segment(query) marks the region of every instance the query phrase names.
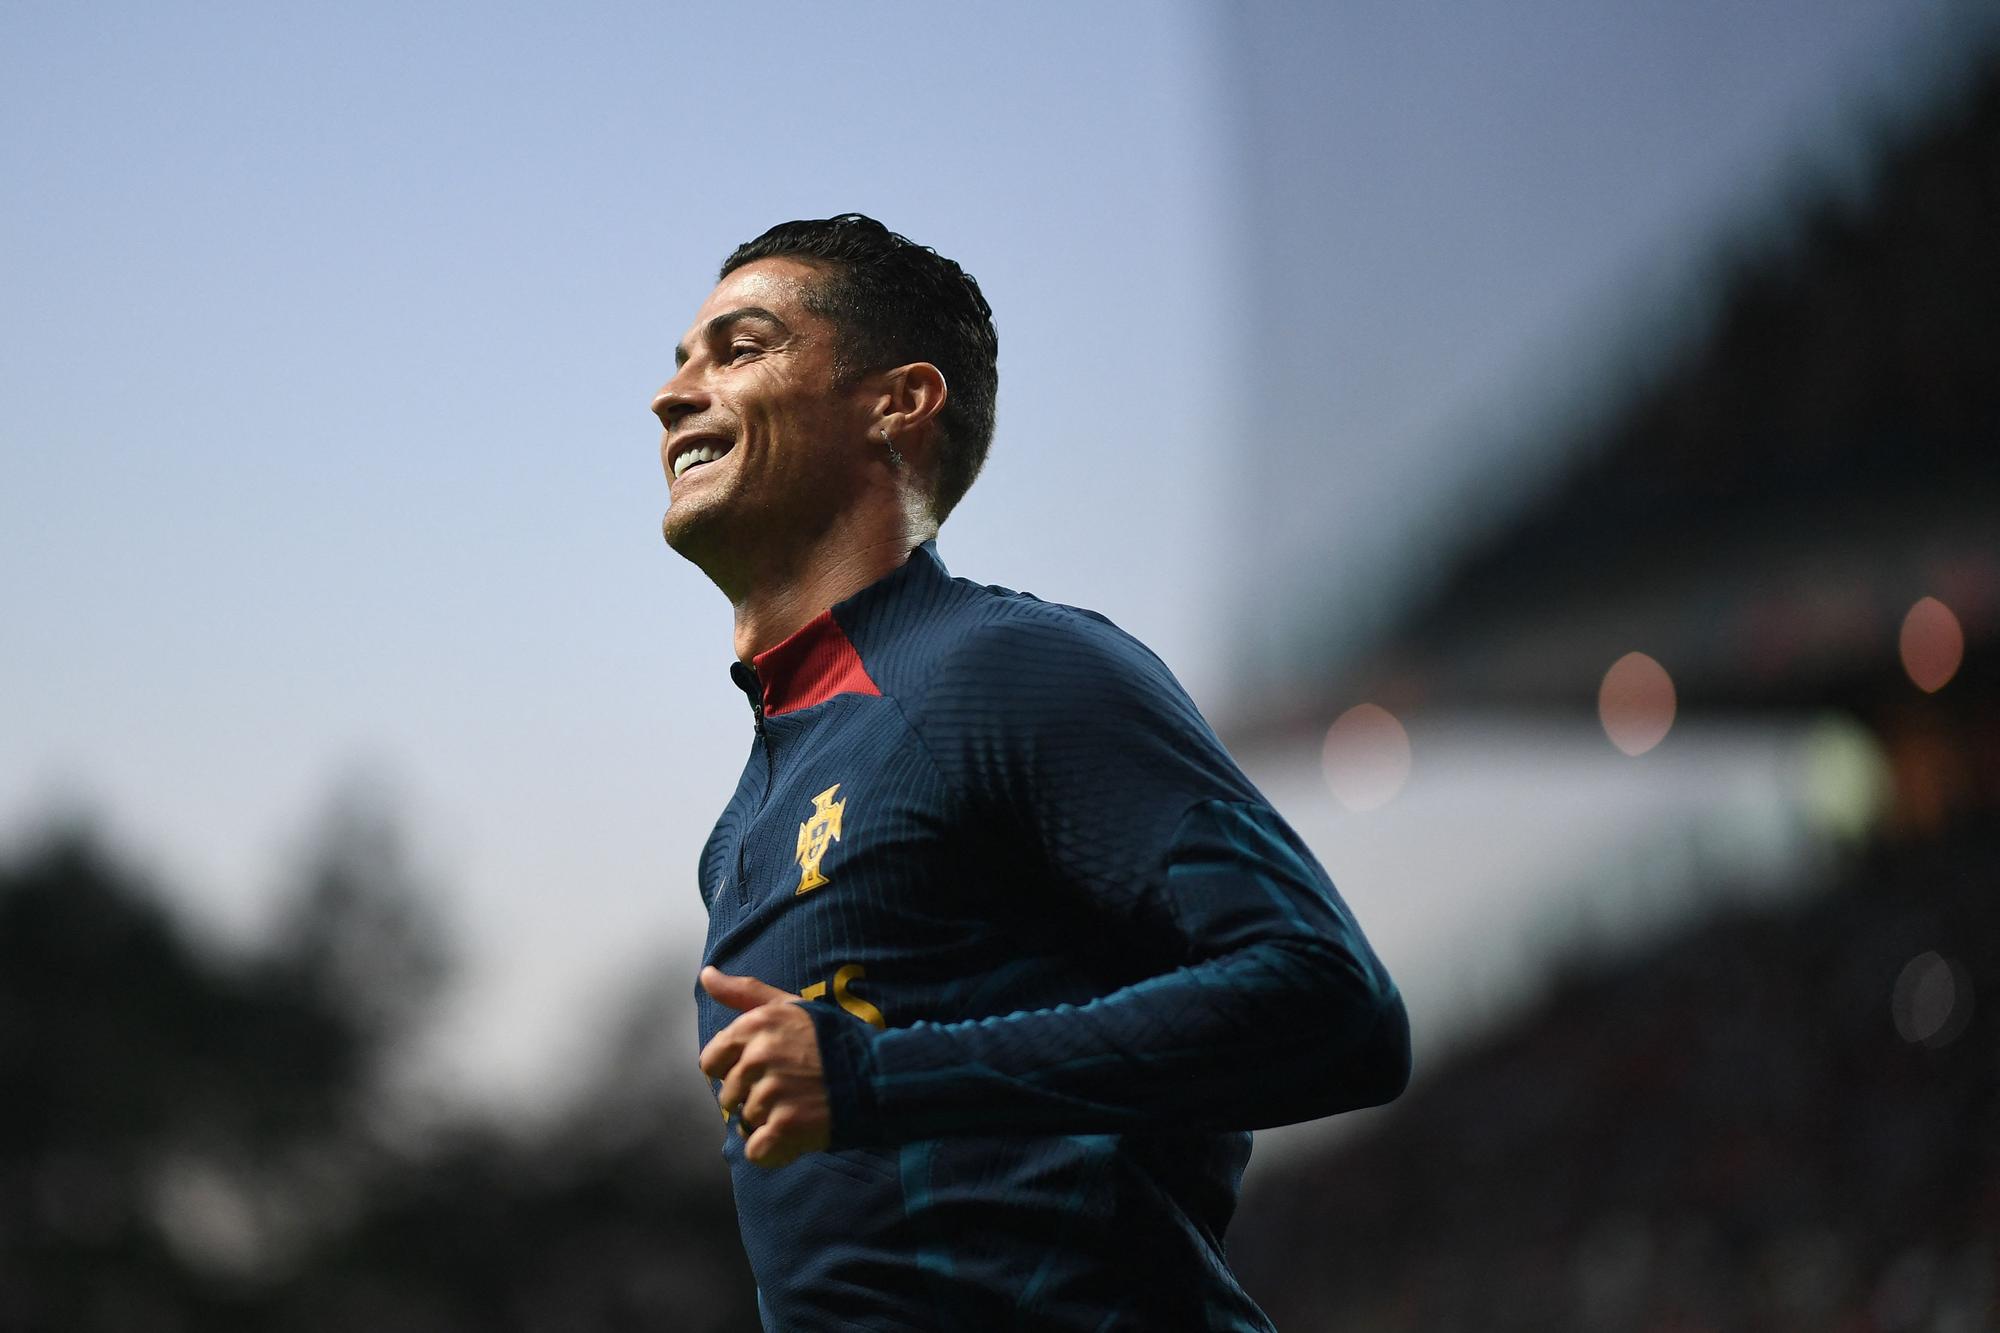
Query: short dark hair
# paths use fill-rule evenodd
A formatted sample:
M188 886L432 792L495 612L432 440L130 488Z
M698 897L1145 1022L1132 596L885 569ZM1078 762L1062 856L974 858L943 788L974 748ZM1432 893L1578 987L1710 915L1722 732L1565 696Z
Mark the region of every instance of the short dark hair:
M839 326L842 341L835 354L836 374L845 380L902 364L925 360L937 366L947 380L947 402L939 417L942 439L933 517L941 523L967 491L984 463L994 431L997 390L997 335L990 308L974 278L953 261L886 228L881 222L855 212L826 219L784 222L736 248L723 263L717 280L756 260L779 257L797 259L824 270L825 276L807 296L807 306Z

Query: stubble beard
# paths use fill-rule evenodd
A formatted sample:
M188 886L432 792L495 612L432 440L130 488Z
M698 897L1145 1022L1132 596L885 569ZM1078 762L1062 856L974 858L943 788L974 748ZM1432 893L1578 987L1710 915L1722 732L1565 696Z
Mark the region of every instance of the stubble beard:
M700 569L735 605L758 589L796 577L820 539L837 522L838 506L825 503L825 493L803 485L795 495L750 497L729 493L706 497L707 503L684 505L677 521L676 506L670 505L662 521L663 539L677 554Z
M702 571L728 593L737 580L731 551L740 549L741 543L731 540L733 525L726 503L701 504L692 500L671 503L661 519L662 536L669 548ZM726 496L715 496L712 501L726 500Z

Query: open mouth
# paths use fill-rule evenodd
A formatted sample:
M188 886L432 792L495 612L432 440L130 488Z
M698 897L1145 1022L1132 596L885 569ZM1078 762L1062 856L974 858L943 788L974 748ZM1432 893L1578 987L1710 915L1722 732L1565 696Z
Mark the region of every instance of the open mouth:
M718 460L730 451L731 446L727 441L711 438L705 438L675 447L671 463L672 477L676 481L693 469Z

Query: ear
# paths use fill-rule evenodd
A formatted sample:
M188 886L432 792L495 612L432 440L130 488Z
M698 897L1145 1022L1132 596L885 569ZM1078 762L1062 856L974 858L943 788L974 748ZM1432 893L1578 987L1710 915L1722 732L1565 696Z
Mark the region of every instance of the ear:
M927 444L930 434L928 429L946 404L949 390L944 376L937 366L926 361L902 365L886 372L882 402L875 429L886 431L900 449Z

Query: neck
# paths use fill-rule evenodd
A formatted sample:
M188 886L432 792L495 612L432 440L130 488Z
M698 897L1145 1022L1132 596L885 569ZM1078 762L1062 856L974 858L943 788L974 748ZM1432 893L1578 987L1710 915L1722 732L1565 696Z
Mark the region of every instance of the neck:
M837 524L808 549L777 565L768 566L732 593L735 656L744 663L787 638L820 612L864 589L903 565L915 548L936 535L934 523L908 521L909 515L897 514L898 521L867 525L859 532L851 524Z

